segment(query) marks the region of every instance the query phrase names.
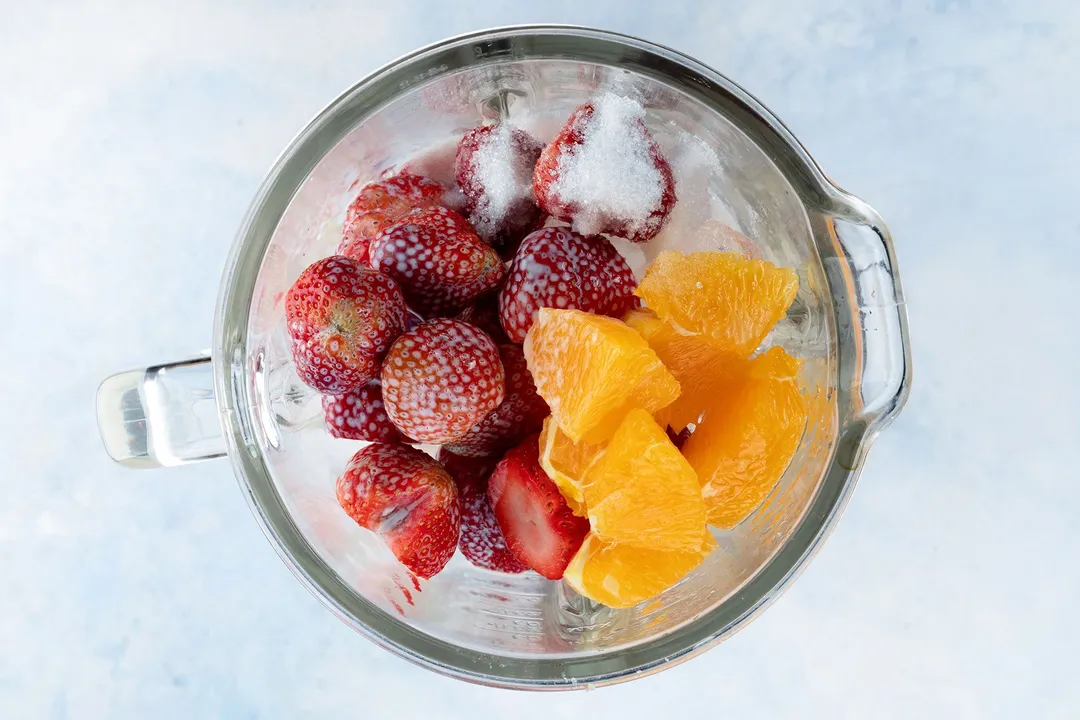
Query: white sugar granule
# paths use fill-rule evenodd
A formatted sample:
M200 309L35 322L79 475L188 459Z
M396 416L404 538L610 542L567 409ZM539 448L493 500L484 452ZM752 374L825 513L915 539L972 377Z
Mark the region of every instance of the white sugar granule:
M574 229L584 234L597 234L612 220L624 222L632 231L646 228L653 212L659 209L663 196L663 178L650 153L650 139L644 127L645 110L641 104L631 99L608 93L600 96L593 102L594 112L586 122L581 144L561 155L552 189L561 202L575 207Z
M472 168L478 182L483 189L483 194L471 218L476 229L482 237L493 237L509 214L532 200L532 168L527 161L525 149L514 141L514 127L504 121L486 135L484 140L472 157Z

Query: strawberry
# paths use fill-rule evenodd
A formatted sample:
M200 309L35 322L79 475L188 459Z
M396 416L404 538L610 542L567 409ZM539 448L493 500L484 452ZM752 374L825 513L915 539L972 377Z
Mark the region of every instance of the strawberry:
M466 133L459 142L455 159L455 181L464 195L469 219L481 239L511 256L523 237L538 227L542 214L533 195L532 181L534 168L544 145L524 131L505 123L478 127Z
M406 329L411 330L417 327L425 321L419 314L409 308L407 311L407 316Z
M543 307L573 309L620 318L635 302L633 294L636 283L631 268L608 239L599 236L587 238L565 227L550 227L535 231L525 238L513 260L506 282L499 295L500 322L511 342L523 342L537 311Z
M459 538L459 547L466 559L478 567L514 574L524 572L527 568L510 552L487 497L488 479L497 462L497 458L469 458L452 454L445 447L439 450L438 460L457 484L461 507L461 530Z
M488 294L479 299L470 306L458 314L456 318L472 325L485 332L492 340L498 344L508 343L509 341L500 323L497 294Z
M342 237L337 248L337 254L351 258L359 264L366 266L369 264L369 253L370 243L380 231L391 224L390 216L383 212L373 211L362 215L351 221L347 221L343 229Z
M590 529L589 520L574 515L557 487L539 465L538 435L533 435L505 455L489 479L488 498L510 550L522 563L549 579L559 580Z
M446 195L446 190L440 184L421 176L404 172L363 187L348 208L337 253L351 258L361 264L367 264L370 244L380 231L397 221L410 210L441 205Z
M372 243L370 249L370 265L396 280L400 285L410 305L427 317L453 315L485 293L497 287L505 273L505 267L497 252L478 237L463 217L447 208L438 207L411 211L398 222L381 232Z
M413 209L437 206L441 204L446 189L439 184L424 177L408 173L401 173L394 176L369 184L362 188L346 212L346 224L353 222L363 215L375 211L384 213L394 221Z
M390 442L399 441L403 438L397 429L390 421L384 409L381 386L378 380L372 380L363 386L339 396L323 395L322 400L326 427L331 437L376 442Z
M340 395L363 386L378 375L380 364L391 344L405 330L406 308L401 291L393 280L341 256L332 256L316 262L304 270L286 294L285 303L286 324L292 343L292 353L296 370L301 380L322 393Z
M419 577L430 578L444 568L456 550L460 527L460 509L458 493L452 478L441 465L425 453L406 445L377 443L365 447L354 455L337 481L336 496L341 507L359 525L378 534L402 564Z
M471 428L463 437L445 446L450 452L467 456L499 456L518 443L526 436L540 431L544 420L550 413L547 403L538 395L521 347L513 344L499 345L499 353L505 375L505 391L502 403Z
M427 322L399 337L388 353L382 367L382 383L384 404L391 421L404 434L422 443L448 443L460 439L478 422L502 402L504 395L504 372L496 345L487 335L469 324L453 319L436 319Z
M640 243L646 242L659 232L676 201L674 178L670 166L644 123L645 110L637 101L608 93L594 102L579 106L553 140L543 151L534 171L533 186L539 206L550 215L573 224L574 229L586 235L605 233Z

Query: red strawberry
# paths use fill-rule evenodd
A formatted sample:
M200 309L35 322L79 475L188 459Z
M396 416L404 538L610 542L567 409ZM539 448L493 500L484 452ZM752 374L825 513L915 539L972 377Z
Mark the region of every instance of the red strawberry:
M479 299L456 316L459 320L469 323L482 330L497 344L507 343L509 341L500 323L498 306L498 294L488 294Z
M361 387L339 396L323 395L322 400L326 427L331 437L376 442L392 442L401 440L402 436L390 421L384 409L381 386L378 380L373 380Z
M550 413L548 405L537 393L521 347L516 345L506 344L498 346L505 377L505 393L503 402L468 431L465 436L445 446L450 452L467 456L499 456L522 440L525 436L539 432L545 419Z
M533 195L532 181L534 168L544 145L524 131L506 124L479 126L465 134L459 142L455 159L455 175L457 183L465 197L469 219L481 239L497 248L510 248L504 255L511 255L524 236L537 227L542 215Z
M636 283L631 269L609 240L599 236L587 238L564 227L551 227L535 231L525 238L512 263L506 282L499 295L499 303L501 323L511 341L521 343L532 324L536 312L543 307L577 309L592 313L621 317L635 301L633 294Z
M364 186L347 210L342 235L337 252L353 259L362 264L367 264L370 244L381 230L396 222L410 210L441 205L447 192L441 185L424 177L408 173L401 174Z
M592 103L579 106L550 144L544 150L534 170L534 191L539 205L547 214L572 223L575 230L586 235L603 233L619 236L638 243L646 242L659 232L676 201L674 179L670 166L644 123L645 110L637 101L607 93Z
M316 262L304 270L286 294L285 309L287 328L292 340L292 353L297 373L304 382L322 393L337 395L359 388L378 376L380 363L392 343L405 329L406 309L401 291L393 280L341 256L332 256Z
M351 221L347 221L343 229L343 233L337 249L337 254L349 257L365 267L369 264L369 248L371 242L381 230L393 223L385 212L373 211L362 215Z
M412 211L397 223L380 233L370 246L370 266L390 276L400 284L409 304L427 317L453 315L480 296L498 286L505 273L505 267L497 252L476 235L463 217L453 211L439 207Z
M539 465L538 435L532 435L504 456L489 479L488 498L511 551L525 565L549 579L559 580L590 529L589 520L574 515L557 487Z
M497 347L484 333L469 324L454 319L435 319L427 322L404 334L393 344L383 364L381 376L385 408L392 422L404 434L422 443L448 443L460 439L478 422L502 402L504 395L504 373Z
M336 494L339 504L354 521L380 536L400 562L419 577L430 578L444 568L454 553L458 540L460 525L460 507L456 486L447 471L429 455L407 445L378 443L367 446L354 455L337 481Z
M446 189L439 184L424 177L408 173L402 173L370 184L362 188L346 212L346 224L356 220L362 215L375 211L384 213L394 220L399 218L412 209L437 206L441 204Z
M459 547L466 559L478 567L514 574L524 572L527 568L510 552L487 497L488 479L497 462L497 458L468 458L459 456L441 448L438 457L439 461L457 484L461 507L461 532L459 538Z

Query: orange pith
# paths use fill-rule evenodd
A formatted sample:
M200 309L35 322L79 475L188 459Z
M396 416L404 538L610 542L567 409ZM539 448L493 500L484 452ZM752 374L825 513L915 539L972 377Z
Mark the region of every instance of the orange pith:
M788 355L782 348L775 347L748 361L722 389L710 398L702 420L683 448L683 455L699 476L710 525L724 529L734 528L760 506L784 473L798 445L805 428L808 412L807 402L801 391L798 377L802 362Z
M598 443L610 439L629 410L640 407L652 413L671 403L680 394L679 384L640 335L621 321L578 311L542 308L524 341L524 353L538 393L548 403L553 417L563 432L574 442Z

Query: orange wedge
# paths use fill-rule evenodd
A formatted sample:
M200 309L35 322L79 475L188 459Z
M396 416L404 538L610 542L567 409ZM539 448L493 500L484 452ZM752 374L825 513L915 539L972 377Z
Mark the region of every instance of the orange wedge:
M706 335L718 352L744 358L753 353L771 329L785 314L798 291L798 277L794 270L778 267L766 261L747 258L737 253L721 252L701 252L686 254L665 250L654 260L635 292L656 315L683 335Z
M564 580L580 594L613 608L627 608L654 597L673 586L701 563L717 545L709 532L702 531L699 546L691 550L659 550L619 543L609 543L590 533L564 573Z
M538 393L548 404L559 427L572 442L600 443L610 438L630 409L641 408L652 413L671 403L680 394L679 384L640 335L620 320L573 310L542 308L524 341L524 353Z
M557 486L575 515L583 517L587 515L582 485L586 473L602 452L607 443L595 445L584 443L575 443L561 431L552 418L548 417L545 421L539 438L540 454L539 459L541 467Z
M709 524L724 529L733 528L751 514L765 499L783 475L795 452L805 428L808 412L807 402L800 389L798 376L802 362L792 357L781 348L775 347L747 362L735 377L710 398L702 420L681 450L683 455L696 472L701 483Z
M636 409L629 412L606 448L585 474L582 490L592 533L603 541L661 550L698 551L706 524L706 511L697 475L652 416L644 410Z

